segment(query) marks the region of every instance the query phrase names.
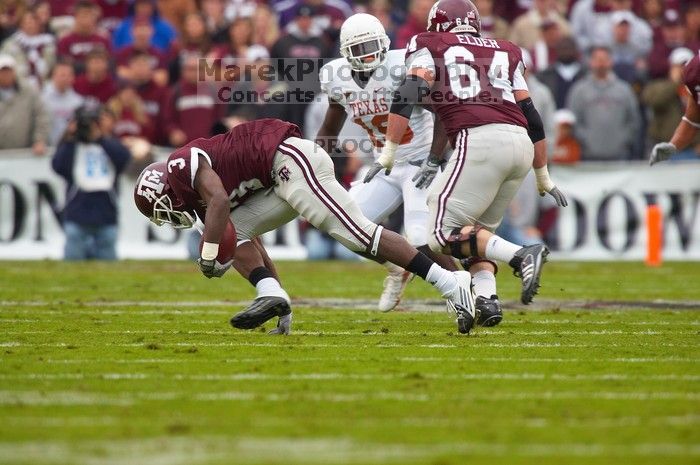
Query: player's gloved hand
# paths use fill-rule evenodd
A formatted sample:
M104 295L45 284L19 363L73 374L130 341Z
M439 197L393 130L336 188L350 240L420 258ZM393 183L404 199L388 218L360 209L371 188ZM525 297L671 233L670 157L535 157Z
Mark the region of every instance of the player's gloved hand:
M233 260L231 260L223 264L214 259L210 260L199 258L198 262L201 272L208 278L218 277L222 277L228 269L232 266Z
M363 181L365 183L370 182L380 171L385 170L385 175L389 175L391 171L391 168L388 168L377 162L372 164Z
M656 144L653 148L651 152L649 163L651 165L668 159L678 151L675 145L669 142L662 142Z
M567 207L568 202L565 196L555 185L550 179L547 167L543 167L534 169L536 177L537 187L541 197L548 193L553 197L557 205L561 207Z
M369 170L366 175L363 181L365 183L370 182L380 171L385 170L385 174L389 175L393 167L394 159L394 154L398 146L398 144L387 140L381 154Z
M447 161L438 158L431 154L423 160L419 160L408 162L412 165L420 167L420 169L411 180L415 182L416 188L420 189L429 187L433 180L437 174L438 170L443 171Z

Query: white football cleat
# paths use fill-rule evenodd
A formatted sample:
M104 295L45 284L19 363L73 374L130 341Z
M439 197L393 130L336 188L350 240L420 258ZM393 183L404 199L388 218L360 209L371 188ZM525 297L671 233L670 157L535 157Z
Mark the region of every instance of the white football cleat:
M457 271L453 273L457 280L458 286L451 294L445 295L448 312L455 313L457 326L460 333L464 334L468 334L474 326L478 318L476 311L474 298L471 283L471 274L466 271Z
M384 281L384 288L378 303L378 309L383 312L388 312L394 309L400 303L405 287L412 278L413 274L396 265L387 262L386 266L390 272Z

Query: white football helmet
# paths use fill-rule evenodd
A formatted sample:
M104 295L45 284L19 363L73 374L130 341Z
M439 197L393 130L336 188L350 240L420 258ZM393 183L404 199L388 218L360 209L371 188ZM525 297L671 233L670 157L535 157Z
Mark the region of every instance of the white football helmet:
M340 32L340 54L347 59L354 71L363 72L374 70L384 62L390 45L390 41L381 22L375 17L368 14L360 13L351 16L343 23ZM370 62L365 60L370 57L374 57Z

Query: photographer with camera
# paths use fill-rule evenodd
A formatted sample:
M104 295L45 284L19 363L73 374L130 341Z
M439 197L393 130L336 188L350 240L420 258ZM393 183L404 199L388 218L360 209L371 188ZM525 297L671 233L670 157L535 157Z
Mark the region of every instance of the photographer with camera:
M117 222L117 188L118 178L128 164L131 156L126 147L101 129L102 111L100 107L86 105L77 109L63 139L59 144L52 160L52 169L67 181L65 206L63 210L63 223L66 240L64 252L66 260L83 260L87 259L116 260Z

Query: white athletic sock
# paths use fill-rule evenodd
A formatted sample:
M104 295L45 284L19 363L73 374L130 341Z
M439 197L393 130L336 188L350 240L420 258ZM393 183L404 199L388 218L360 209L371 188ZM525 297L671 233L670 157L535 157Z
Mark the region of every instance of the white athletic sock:
M476 294L490 299L492 295L497 295L496 286L496 281L494 273L486 270L482 270L472 274L472 283Z
M286 299L288 303L291 303L289 296L279 283L275 278L270 277L260 280L256 285L257 297L271 296L280 297Z
M486 246L485 257L490 260L495 260L507 263L514 258L516 252L522 248L521 246L511 243L496 235L492 235L489 239Z
M452 272L445 269L434 263L429 270L426 277L426 281L440 291L443 297L453 292L457 288L458 284L456 279Z

